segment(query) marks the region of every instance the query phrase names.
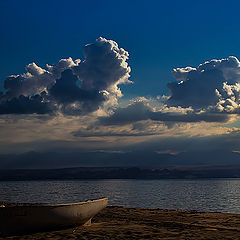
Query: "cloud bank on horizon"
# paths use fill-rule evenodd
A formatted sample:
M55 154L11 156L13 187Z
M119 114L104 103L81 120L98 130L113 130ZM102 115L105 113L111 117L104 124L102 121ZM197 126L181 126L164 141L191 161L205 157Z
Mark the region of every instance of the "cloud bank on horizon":
M126 136L177 135L181 134L198 135L224 134L232 129L221 126L237 118L240 108L240 61L235 57L231 56L224 59L207 61L195 67L174 68L172 73L176 81L167 85L170 91L169 96L163 96L156 98L139 97L131 100L124 106L118 101L123 95L119 85L133 82L129 81L131 69L127 61L130 54L114 41L99 37L95 43L85 45L83 51L85 60L68 58L62 59L55 65L46 65L47 69L42 68L33 63L26 66L26 74L8 76L4 83L5 92L0 93L0 112L2 120L2 126L8 122L11 117L23 122L27 115L32 120L31 126L39 126L46 135L40 135L46 138L49 132L60 140L65 138L72 139L83 137ZM196 124L202 124L209 127L207 131L200 130L196 131ZM39 116L51 116L48 120L41 121ZM31 137L26 136L24 141L30 141ZM69 133L64 135L59 129ZM54 127L58 130L52 133ZM236 127L231 130L236 131Z

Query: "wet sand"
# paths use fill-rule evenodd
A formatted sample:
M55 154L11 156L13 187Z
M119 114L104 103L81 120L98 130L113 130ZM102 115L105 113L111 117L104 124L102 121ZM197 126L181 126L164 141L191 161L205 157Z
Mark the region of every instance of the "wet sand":
M112 207L107 207L92 219L92 226L83 226L56 231L46 232L42 232L28 235L16 236L0 237L0 239L36 239L40 240L47 239L80 239L84 240L97 239L95 240L106 239L111 240L116 239L120 240L135 239L186 239L230 239L240 239L240 214L215 213L211 213L191 211L162 210L134 208Z

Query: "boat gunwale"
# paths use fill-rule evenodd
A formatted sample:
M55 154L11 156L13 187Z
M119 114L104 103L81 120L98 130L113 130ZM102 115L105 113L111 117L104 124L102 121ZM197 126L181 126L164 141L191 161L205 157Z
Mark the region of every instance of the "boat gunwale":
M0 205L0 209L13 208L23 208L30 207L28 208L39 207L60 207L69 206L86 205L84 204L99 202L104 201L108 201L108 198L100 198L102 199L87 200L87 201L72 203L62 203L58 204L38 203L24 203L20 202L12 203L15 205L11 206L12 205L8 206L7 204L8 204L7 202L2 204L3 206ZM5 203L6 205L4 205Z

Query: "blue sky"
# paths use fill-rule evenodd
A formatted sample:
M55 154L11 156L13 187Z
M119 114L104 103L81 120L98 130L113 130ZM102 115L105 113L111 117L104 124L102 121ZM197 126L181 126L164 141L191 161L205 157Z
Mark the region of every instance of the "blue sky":
M238 144L240 97L239 99L240 65L238 59L240 55L239 9L240 5L239 1L155 1L151 0L145 1L94 1L63 1L1 0L0 5L0 27L1 31L0 46L1 53L0 62L0 88L3 92L0 101L1 127L5 129L1 132L2 144L0 154L8 155L13 153L22 154L29 152L75 152L75 156L82 156L83 152L91 159L97 151L105 155L101 159L109 158L109 153L118 155L119 162L133 157L128 155L131 151L135 157L141 155L142 143L146 148L146 157L151 152L160 166L163 157L175 157L179 154L179 159L190 159L204 149L206 155L219 157L218 146L226 146L226 155L236 163L240 151ZM88 51L85 45L90 43L89 59L99 57L97 48L107 52L115 43L108 40L114 40L118 45L116 50L123 58L120 63L113 57L111 61L116 61L112 73L107 66L99 80L96 73L99 66L94 65L92 61L79 67L78 63L69 61L66 69L71 69L63 75L63 71L46 73L46 64L54 65L61 59L69 58L85 60L84 51ZM28 74L36 71L43 75L29 75L22 77L30 83L19 88L17 77L8 82L9 89L4 89L4 82L7 76L26 73L25 67L34 61L40 68L35 65L28 67ZM194 141L192 149L185 150L182 142ZM5 161L1 166L13 167L21 165ZM213 59L219 60L199 68L197 66ZM77 78L82 81L80 90L74 85ZM34 85L30 81L46 81L45 85ZM129 59L125 58L127 53L122 53L120 47L129 53ZM47 97L39 93L48 89ZM206 142L209 147L209 140L213 149L206 148ZM232 147L225 143L235 141ZM176 80L185 82L178 86ZM131 72L124 64L126 63L131 67ZM183 69L188 66L198 69ZM174 68L181 68L172 74ZM106 66L111 63L104 59ZM116 76L114 80L108 76ZM227 58L233 55L237 58ZM100 37L104 38L96 41Z

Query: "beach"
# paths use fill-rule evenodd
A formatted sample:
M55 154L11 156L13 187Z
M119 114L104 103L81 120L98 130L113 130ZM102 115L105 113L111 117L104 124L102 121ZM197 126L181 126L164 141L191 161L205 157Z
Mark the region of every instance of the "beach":
M152 209L134 208L128 208L113 206L109 206L103 210L92 219L92 224L89 226L82 226L54 231L29 234L18 236L2 236L0 239L32 239L36 240L51 239L81 239L85 240L94 239L116 239L120 240L129 239L194 239L240 239L240 214L188 211Z

